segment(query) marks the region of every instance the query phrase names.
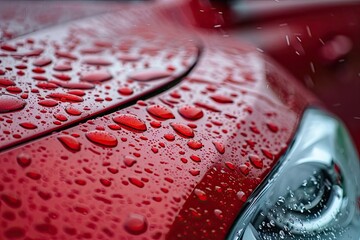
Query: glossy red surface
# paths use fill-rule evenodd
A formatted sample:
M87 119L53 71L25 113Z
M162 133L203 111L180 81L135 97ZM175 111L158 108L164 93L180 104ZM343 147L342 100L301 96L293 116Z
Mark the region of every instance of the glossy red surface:
M0 52L2 73L0 77L1 96L0 101L0 121L2 134L0 138L0 149L4 149L64 127L124 105L167 85L184 75L195 63L198 53L196 42L190 42L191 38L187 35L180 37L170 29L166 30L164 24L148 28L131 26L135 21L122 19L119 21L115 15L108 14L84 20L80 20L18 38L1 44L2 48ZM11 51L3 46L15 46ZM35 54L28 55L35 50L39 51ZM89 30L92 26L97 26L96 29ZM77 114L70 109L78 109ZM167 34L161 34L164 29Z
M3 75L6 79L1 87L1 97L16 103L17 108L0 112L3 149L19 142L13 134L21 134L23 144L0 153L0 235L5 238L54 239L217 239L224 238L245 201L271 170L292 140L303 110L316 100L279 66L253 48L229 39L179 26L185 22L172 22L169 10L176 11L172 4L155 5L149 10L136 5L122 10L48 29L5 42L0 62L6 64ZM37 49L29 47L28 37L44 48L39 57L19 56L19 52ZM62 131L33 141L28 141L36 135L32 131L44 134L55 129ZM199 41L202 51L194 70L187 72L196 60ZM18 86L23 93L8 92L8 86ZM69 78L52 74L69 69ZM92 119L70 127L66 122L83 121L85 117ZM85 71L103 71L92 77L81 73ZM139 70L161 68L139 76ZM169 72L182 80L171 83L175 77L167 78ZM95 88L79 87L84 81ZM135 104L124 105L130 99L139 101ZM77 83L75 89L68 89L69 83ZM15 70L19 60L25 67ZM41 80L33 80L34 70ZM29 98L19 98L26 90ZM159 75L165 80L151 81ZM179 9L179 16L189 14ZM9 46L16 47L17 52L9 50ZM97 57L89 60L84 54ZM87 105L89 114L82 113ZM40 121L32 117L40 115ZM23 75L15 73L23 70ZM111 72L111 80L106 71ZM96 84L89 80L96 79Z

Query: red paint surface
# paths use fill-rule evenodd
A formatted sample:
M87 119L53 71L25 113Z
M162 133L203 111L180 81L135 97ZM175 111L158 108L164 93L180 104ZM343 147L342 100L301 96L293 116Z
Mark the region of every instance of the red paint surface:
M19 45L15 53L6 50L0 51L1 61L0 69L4 71L1 77L0 86L0 113L7 113L0 116L0 149L5 149L17 144L65 127L90 117L94 117L101 113L115 109L167 85L181 76L192 67L198 56L197 42L188 34L181 36L164 24L146 28L144 26L132 27L137 23L137 19L123 19L128 15L123 10L123 18L118 17L114 13L66 24L40 32L31 34L8 42L14 45ZM131 54L139 58L124 62L119 59L123 54ZM23 128L18 122L28 122L34 124L38 128ZM41 53L36 56L26 56L33 49L42 49ZM83 53L83 49L94 47L102 51ZM80 114L72 114L67 111L68 108L77 108ZM145 16L143 20L149 19L158 23L160 19L150 16ZM21 64L23 73L19 76L15 66ZM67 118L62 121L57 121L56 115L63 114ZM66 64L72 68L58 68L58 64ZM83 90L81 96L73 93L77 90ZM20 91L11 91L10 87L16 87ZM31 38L31 42L26 40Z
M234 41L197 33L171 28L159 24L170 19L162 15L164 8L150 14L136 7L129 9L81 21L70 29L65 25L47 31L60 31L57 39L43 43L40 55L54 60L42 68L44 73L33 73L33 58L5 53L0 58L5 63L4 76L22 88L25 95L16 94L27 103L22 111L0 114L3 148L33 135L26 131L50 131L64 128L61 132L53 134L0 153L0 236L6 238L25 237L47 239L91 238L96 239L219 239L224 238L245 201L274 165L290 143L304 109L313 99L293 78L255 49ZM129 81L128 73L154 66L177 75L187 71L196 58L197 51L193 40L200 38L202 43L203 52L195 68L177 85L144 101L141 94L163 86L173 79L153 81ZM93 88L65 89L64 92L71 95L59 95L55 98L46 97L70 83L77 83L82 70L98 70L98 68L111 70L113 79L96 83ZM95 54L114 62L110 67L102 61L97 65L83 63L84 48L87 54ZM52 76L59 57L73 68L61 68L70 80ZM40 81L32 78L35 74L45 78L37 78L57 84L57 89L40 88L32 85ZM67 129L63 122L80 120L90 115L93 119ZM129 98L139 100L136 104L116 111L110 108L118 107ZM19 62L28 66L22 75L14 75L13 66ZM26 130L19 125L19 117L23 123L36 121L37 128ZM46 35L46 31L32 34L35 46ZM58 102L54 107L39 106L37 102L46 100ZM132 87L134 94L119 94L118 87ZM139 56L119 64L117 58L124 59L120 53ZM96 118L105 108L112 112ZM18 38L8 43L24 42L26 38ZM28 45L18 46L17 53L22 52ZM133 27L132 17L136 23L147 27ZM26 56L40 45L26 50ZM82 34L90 39L82 40ZM81 98L85 101L69 101ZM97 36L108 36L99 40ZM7 91L2 86L1 93Z

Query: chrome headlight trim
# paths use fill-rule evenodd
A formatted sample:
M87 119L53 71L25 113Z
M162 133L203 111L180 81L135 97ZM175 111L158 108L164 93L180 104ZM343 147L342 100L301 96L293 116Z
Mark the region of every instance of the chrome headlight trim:
M246 206L230 232L228 239L234 240L285 239L360 239L360 212L359 207L360 185L360 170L359 159L347 132L341 122L320 110L311 108L304 113L300 126L293 142L286 153L266 180L252 195L248 200Z

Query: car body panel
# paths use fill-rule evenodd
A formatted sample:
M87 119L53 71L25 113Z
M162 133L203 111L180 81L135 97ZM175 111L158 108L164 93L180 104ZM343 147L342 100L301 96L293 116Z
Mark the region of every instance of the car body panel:
M0 234L6 238L53 239L165 239L220 239L225 237L246 200L265 178L291 143L303 112L307 106L320 103L308 92L285 70L255 48L224 37L215 36L190 28L181 28L189 23L182 22L167 9L175 9L176 5L153 5L151 13L143 8L126 9L88 19L84 24L93 31L94 22L103 19L107 24L99 31L114 33L113 24L124 19L131 21L136 16L135 25L142 25L134 33L116 24L116 34L131 34L139 38L149 33L158 39L174 41L168 44L183 53L175 61L180 70L181 80L175 80L170 89L162 93L156 89L169 83L150 84L153 94L136 95L137 103L125 105L115 104L107 106L98 105L91 97L87 100L96 109L86 122L55 128L45 128L61 131L0 152ZM94 91L103 90L110 82L97 84ZM162 47L172 52L174 48L168 47L167 42L160 42ZM196 56L200 45L203 50L198 61ZM37 110L37 101L27 104ZM191 72L187 72L196 61L196 65ZM47 34L44 30L35 34ZM111 88L118 97L117 89Z
M88 19L75 21L32 33L1 44L0 100L0 122L1 126L0 149L4 149L76 123L119 107L136 102L139 98L164 88L183 76L192 68L196 61L199 53L196 40L188 35L181 36L163 24L157 24L162 20L152 16L144 16L143 22L150 17L154 27L135 26L137 20L127 19L129 12L122 10L123 17L119 14L106 14Z
M360 50L358 43L360 39L359 29L360 23L360 5L358 0L352 0L336 1L332 0L314 1L215 1L194 1L184 6L184 10L191 18L184 16L190 26L195 26L205 31L216 32L237 38L242 41L248 42L258 47L262 51L273 58L284 67L301 82L323 102L325 107L344 121L354 141L359 154L360 152L360 108L356 103L360 102L359 60Z
M2 220L3 234L7 236L16 230L25 236L58 239L74 237L137 239L140 233L142 237L155 238L211 238L216 239L225 237L245 200L267 174L291 141L302 111L308 103L304 98L295 98L293 94L297 88L289 86L280 95L269 86L277 86L267 81L266 69L276 71L277 77L271 80L278 83L291 77L275 68L270 69L262 55L253 50L231 47L209 48L195 70L178 86L161 95L108 115L96 119L1 154L1 177L2 214L15 216L16 221ZM123 114L132 114L146 125L147 130L134 130L134 125L123 123L118 131L108 127L117 123L113 119ZM152 105L160 105L172 114L162 118L149 113ZM136 219L147 226L137 225L139 230L130 230ZM190 105L190 116L186 111L181 114L181 108ZM100 135L101 140L90 137L96 130ZM24 159L32 159L29 166L23 165ZM71 148L76 142L80 145L79 149ZM66 135L70 141L61 141Z

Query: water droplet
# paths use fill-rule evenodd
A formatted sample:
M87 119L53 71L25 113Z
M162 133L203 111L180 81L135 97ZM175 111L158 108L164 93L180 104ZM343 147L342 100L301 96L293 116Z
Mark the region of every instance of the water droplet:
M215 112L221 112L220 110L213 106L208 104L199 102L195 102L195 105L201 108L203 108L210 111Z
M192 216L196 218L199 218L203 215L197 211L197 210L193 208L189 208L189 210Z
M140 180L134 177L129 177L129 182L136 186L140 188L143 188L145 186L143 182Z
M150 69L140 72L136 73L131 75L130 78L137 81L151 81L160 79L165 78L171 76L172 73L167 71L157 70Z
M146 125L141 119L136 116L132 114L121 114L113 118L114 121L119 124L129 128L132 129L140 131L146 131L147 129Z
M184 124L176 123L172 123L170 124L171 126L179 135L183 137L190 138L194 137L194 134L193 129L192 129L188 126Z
M214 213L216 217L220 219L220 220L223 219L222 211L219 209L214 209Z
M96 40L95 42L94 40L94 45L98 47L104 48L108 48L112 47L113 43L109 41L103 40Z
M236 195L237 195L238 199L242 201L243 202L245 202L247 198L246 197L245 193L242 191L238 191Z
M3 113L10 112L22 109L26 104L26 102L24 100L11 95L3 94L4 95L0 95L0 113Z
M108 71L104 70L96 70L94 71L88 72L81 74L80 80L81 79L82 81L93 82L101 82L106 81L112 79L112 76Z
M43 58L39 58L34 61L33 64L34 65L38 67L43 67L48 65L51 64L52 60L51 59L46 57L41 57Z
M153 153L158 153L159 150L157 149L159 148L153 147L151 149Z
M71 89L91 89L95 87L95 85L87 82L69 82L57 81L53 80L48 82L54 83L64 88Z
M161 122L157 121L151 121L150 124L153 128L160 128L161 126Z
M112 201L106 198L101 196L96 196L95 194L94 199L95 199L102 202L106 204L112 204Z
M54 67L54 70L57 71L68 71L72 70L72 68L70 64L62 63L58 63L60 64L56 64Z
M100 182L103 186L107 187L111 186L111 181L110 180L101 178L100 181Z
M38 127L36 125L30 122L22 122L24 123L20 123L19 125L24 128L27 129L35 129Z
M24 56L30 57L34 57L38 56L42 54L44 50L42 49L35 49L30 51L26 53L21 54Z
M199 156L195 155L191 155L190 158L192 160L195 162L201 162L201 158Z
M8 206L12 208L19 208L22 204L21 200L16 198L15 197L4 194L1 195L1 200Z
M50 82L39 82L41 83L37 83L36 86L43 89L53 89L58 88L58 85Z
M164 106L160 105L152 105L148 107L147 106L147 111L152 115L159 118L164 119L171 119L175 118L175 117L171 111L171 110Z
M11 79L0 78L0 86L6 86L4 87L8 86L12 86L16 85L14 81L10 80Z
M225 147L222 143L214 141L213 142L213 143L216 149L220 154L224 154L225 152Z
M74 55L68 52L56 51L55 53L57 57L64 58L66 58L70 60L77 60L77 57Z
M235 165L231 162L225 162L225 164L229 169L234 170L235 170Z
M124 162L127 167L132 167L137 161L133 158L128 156L124 158Z
M225 103L223 104L229 103L233 103L233 101L230 97L223 95L215 94L217 95L212 95L211 98L212 99L217 102L220 103Z
M139 235L147 231L148 225L147 220L145 216L139 214L131 213L127 218L124 223L124 227L127 232L133 235Z
M109 172L113 174L116 174L120 171L118 169L109 167L107 168Z
M256 126L251 126L249 127L252 132L256 134L260 134L260 132Z
M115 130L121 130L122 129L121 126L120 126L117 124L110 124L108 125L109 129L117 131Z
M50 193L39 191L38 194L43 200L49 200L52 196Z
M263 149L261 150L262 152L268 159L273 160L275 159L275 155L268 150L267 149Z
M199 149L203 146L201 142L196 140L192 140L194 139L190 140L189 140L187 144L189 147L195 150Z
M195 189L194 191L195 195L199 198L198 199L202 201L206 201L207 200L207 196L205 192L199 189Z
M63 146L69 150L74 151L80 151L81 147L81 143L75 138L71 136L67 135L62 135L58 137L58 139L63 145Z
M13 134L13 137L17 139L20 139L22 137L21 134Z
M59 101L68 102L82 102L83 100L83 98L79 96L73 94L65 93L52 93L46 96L55 99Z
M263 166L263 162L259 156L252 154L253 155L249 155L250 162L257 168L262 168Z
M17 158L17 162L20 166L24 168L30 166L30 165L32 161L30 156L24 153L22 153L18 155Z
M53 107L59 104L58 103L58 102L54 100L48 99L44 100L42 100L38 102L41 106L49 107Z
M8 44L2 44L0 48L3 50L12 52L16 52L17 50L16 46Z
M119 60L126 62L135 61L137 61L141 59L141 57L137 55L123 54L120 57L119 55Z
M278 132L279 129L278 126L272 123L268 123L266 124L269 130L275 133Z
M8 86L7 88L6 86L6 91L7 91L11 93L15 93L15 94L23 92L22 91L22 89L16 86Z
M41 74L46 72L45 69L44 69L40 67L37 67L32 70L35 74L36 73Z
M29 172L25 174L27 175L26 176L34 180L38 180L42 177L41 176L39 173L33 172Z
M161 202L162 200L162 198L158 196L154 196L152 199L157 202Z
M76 179L74 182L79 185L82 186L86 185L86 181L82 179Z
M241 164L243 165L240 165L240 171L246 176L249 174L250 170L249 166L245 164Z
M21 71L17 71L16 74L19 76L24 76L25 74L25 72L20 70Z
M201 109L194 106L185 105L185 106L180 107L179 110L178 110L181 115L182 116L187 119L194 120L201 119L199 118L203 117L203 111Z
M177 99L181 98L180 92L179 94L177 91L174 91L169 94L172 98L176 98Z
M89 59L85 59L84 62L85 64L99 66L108 66L112 64L113 63L105 59L101 58L87 58Z
M92 142L99 145L107 147L113 147L117 146L118 142L115 136L112 135L112 134L105 131L101 131L95 130L86 133L86 137Z
M32 77L34 80L41 81L48 81L48 78L44 76L38 75L36 75Z
M63 122L68 120L68 119L65 115L61 114L54 114L54 117L58 120Z
M27 69L27 65L23 64L17 64L15 67L18 69L23 69L21 70L26 69Z
M174 141L175 140L175 136L172 134L164 134L164 138L169 141Z
M43 68L39 67L34 67L36 68L32 69L32 72L36 73L41 74L45 73L47 71ZM22 76L26 73L23 71L17 71L17 74L20 76Z
M77 116L81 115L82 112L78 109L74 107L70 106L66 107L65 111L70 115Z
M86 93L82 90L69 90L68 93L71 94L79 96L84 96Z
M89 209L85 207L75 206L74 209L75 211L81 214L86 215L89 213Z
M102 52L103 50L103 49L95 47L91 47L89 48L85 48L80 50L81 53L84 54L97 54Z
M189 171L192 176L198 176L200 174L200 170L196 169L193 169L189 170Z
M68 75L64 74L53 74L54 77L60 80L65 81L70 81L71 79L72 78Z
M132 89L128 87L122 87L118 89L118 92L122 95L128 96L129 95L133 94L133 89Z

